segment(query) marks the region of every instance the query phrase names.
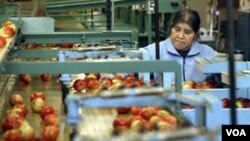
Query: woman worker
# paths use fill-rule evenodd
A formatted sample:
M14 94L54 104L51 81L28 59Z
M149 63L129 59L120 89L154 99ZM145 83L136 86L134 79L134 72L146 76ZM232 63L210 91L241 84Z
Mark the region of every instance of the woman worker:
M194 58L200 57L210 59L215 56L217 52L207 45L199 43L197 40L199 38L200 20L199 14L195 11L190 9L185 9L175 13L172 19L170 27L170 34L168 38L163 41L159 42L159 50L160 54L159 56L159 60L172 60L177 61L181 64L182 70L182 80L183 82L191 80L197 82L201 82L205 80L211 79L212 74L205 74L200 71L195 67L195 63ZM155 43L153 43L144 48L148 51L151 60L156 60L156 48ZM171 79L174 83L174 75L171 75Z

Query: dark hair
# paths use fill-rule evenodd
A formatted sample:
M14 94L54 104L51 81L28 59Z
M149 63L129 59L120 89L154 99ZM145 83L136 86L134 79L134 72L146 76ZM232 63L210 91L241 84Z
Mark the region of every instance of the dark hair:
M176 24L181 23L186 23L191 26L191 28L195 31L193 32L198 33L200 28L200 18L198 12L190 9L185 9L183 10L177 11L173 16L170 28L174 27Z

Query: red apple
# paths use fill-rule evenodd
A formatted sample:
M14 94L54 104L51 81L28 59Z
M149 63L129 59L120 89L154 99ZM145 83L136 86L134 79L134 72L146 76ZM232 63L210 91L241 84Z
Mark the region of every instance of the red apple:
M44 138L49 140L50 141L56 141L59 135L59 127L54 125L50 125L43 127L41 131L42 138L43 136Z
M34 130L29 123L25 120L24 121L19 128L19 130L21 133L21 135L22 141L31 141L35 138L35 134Z
M202 89L207 88L205 89L209 88L205 85L204 87L202 83L195 83L194 88L197 89Z
M30 83L32 79L31 75L27 74L20 74L20 78L21 82L23 82L25 84L29 84Z
M31 108L33 112L40 112L43 106L44 107L46 105L45 101L41 98L38 98L34 99L31 103Z
M23 97L19 94L13 94L12 96L11 94L10 103L12 106L20 104L24 104L24 102Z
M137 118L139 119L134 119L136 118L132 119L130 127L130 129L137 131L139 131L145 128L144 126L146 122L143 118L141 119Z
M4 37L8 38L13 36L15 33L14 29L12 27L8 26L4 26L3 28L3 31L4 35L3 33Z
M51 80L51 75L47 73L44 73L40 75L40 79L43 81L47 81Z
M103 89L103 84L102 86L101 82L97 81L96 82L93 86L91 90L91 93L94 95L96 95L100 93Z
M117 108L116 109L117 113L120 114L128 114L130 111L130 107L119 107Z
M86 90L86 83L85 79L76 79L73 84L73 87L75 91L80 92L84 90L85 88Z
M250 108L250 101L246 101L248 102L245 102L244 106L245 105L244 107L246 108Z
M145 120L149 120L153 115L154 114L152 110L148 108L142 108L142 109L139 114L139 115L145 119Z
M157 115L157 113L161 110L163 110L158 106L150 106L145 108L149 109L148 110L152 112L152 115Z
M227 98L223 98L221 99L223 107L224 108L229 108L230 106L230 100Z
M16 105L10 109L9 108L6 112L8 117L15 116L13 117L25 118L26 117L28 113L28 110L27 105L26 107L23 103L22 105L18 104L19 105Z
M54 125L58 126L60 122L60 119L58 115L56 114L49 114L45 116L44 119L45 126L52 125Z
M140 85L141 86L145 85L145 82L143 78L140 78L138 81Z
M34 49L39 47L39 44L33 43L29 44L25 47L28 49Z
M38 92L33 92L31 95L30 99L31 103L34 99L40 98L44 100L45 101L46 100L46 96L45 95L43 92L37 91Z
M93 73L86 73L85 79L89 78L93 78L97 80L97 76Z
M196 82L190 80L190 81L183 82L182 84L182 88L185 89L192 89L196 87Z
M68 43L62 43L61 46L63 48L72 48L74 46L72 44Z
M131 123L131 119L128 117L116 117L113 121L113 127L117 129L122 129L120 128L125 129L123 128L127 129L130 128Z
M131 88L132 87L132 83L125 82L125 84L124 82L125 88Z
M162 116L170 115L171 114L167 111L163 109L162 109L158 111L157 110L157 115Z
M123 77L119 75L115 75L112 79L112 82L115 83L122 83L123 81Z
M250 102L250 99L248 98L244 98L240 97L237 99L241 99L241 100L243 104L244 109L245 108L249 108L250 104L249 106Z
M124 82L125 86L125 88L133 88L142 86L140 82L137 80L135 80L130 82L126 81Z
M201 86L196 88L197 89L210 89L210 87L206 84L202 83Z
M216 83L211 81L205 81L200 84L202 84L202 88L206 89L207 88L216 88Z
M249 102L249 99L241 97L237 97L239 98L236 98L236 106L239 108L245 108L247 102Z
M168 123L172 125L177 125L178 121L176 117L172 115L164 115L166 116L161 116L162 119Z
M107 89L110 90L116 90L122 87L123 85L123 83L114 83Z
M240 99L236 99L236 103L235 103L237 108L244 108L244 104L243 100Z
M141 87L143 84L143 82L138 81L140 80L135 80L132 84L131 86L134 87Z
M136 120L140 120L144 122L146 122L146 120L142 117L139 115L135 115L137 116L132 116L131 118L131 122L132 122Z
M2 27L3 31L3 36L7 38L12 37L16 32L16 26L13 22L9 21L6 21L3 25L3 29Z
M3 141L22 141L21 132L17 129L12 129L10 130L9 130L5 132L4 131L3 137Z
M5 38L6 37L0 36L0 48L4 48L6 46L7 42Z
M97 80L100 80L101 76L101 74L99 73L94 73L96 77Z
M131 107L130 109L130 113L133 115L139 115L139 114L142 109L142 107Z
M138 79L134 76L135 75L130 74L126 75L123 79L123 82L127 83L131 83L135 81L136 80Z
M4 22L2 26L5 27L7 26L13 28L14 32L15 30L15 33L17 28L14 22L10 21L5 21L7 22Z
M158 125L156 124L164 119L160 118L162 117L158 115L153 115L149 120L149 122L153 125Z
M60 45L58 44L52 43L48 46L53 47L58 47Z
M244 104L244 108L247 102L248 104L250 101L248 98L244 98L244 102L243 100Z
M112 79L108 77L103 77L103 79L102 77L100 81L103 86L108 88L109 87L113 84Z
M50 114L55 114L55 107L48 105L45 106L44 105L40 111L40 115L42 119L46 118L44 117Z
M23 121L23 118L11 117L7 117L3 119L2 118L1 124L2 130L5 131L12 129L16 129L20 127Z
M176 127L172 125L165 121L160 121L157 123L157 127L159 131L170 131L174 129Z
M97 79L92 77L89 77L85 78L86 83L86 87L89 89L94 89L95 86L97 82Z
M87 78L91 78L89 77L94 78L98 80L101 78L101 74L99 73L85 73L86 75L85 80Z

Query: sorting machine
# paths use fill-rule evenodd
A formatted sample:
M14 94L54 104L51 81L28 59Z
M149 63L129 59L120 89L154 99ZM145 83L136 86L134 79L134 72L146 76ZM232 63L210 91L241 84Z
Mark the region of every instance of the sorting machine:
M181 89L180 73L178 73L180 69L178 65L174 62L162 61L147 61L148 55L142 50L137 48L137 42L135 42L131 32L114 31L104 32L80 32L76 33L68 32L54 32L54 21L50 18L19 18L7 19L14 21L19 29L17 33L6 49L2 50L0 58L1 79L6 80L5 76L9 74L19 74L23 73L38 74L45 72L57 74L61 72L62 96L63 102L67 98L65 108L69 110L66 120L71 126L74 132L73 136L75 140L80 140L88 137L83 137L75 130L80 122L83 122L87 115L79 115L78 110L87 107L103 107L134 106L142 106L160 104L158 105L169 107L184 120L189 124L188 128L178 131L193 131L191 135L200 139L198 134L202 133L205 137L202 139L208 140L206 134L213 129L219 129L221 124L230 124L230 109L223 109L219 100L220 98L229 97L229 88L207 89L198 90L196 89ZM71 73L101 72L111 73L116 72L142 72L147 83L149 80L148 74L143 72L168 72L176 71L176 90L166 94L165 89L157 89L153 88L122 90L121 95L117 97L111 92L106 92L94 97L76 96L72 94L67 85L72 79ZM200 58L196 60L198 68L205 73L222 73L222 81L230 87L228 71L227 58L216 58L209 60ZM249 62L243 61L237 61L236 64L237 97L249 97L249 88L248 84L249 70ZM56 43L78 43L77 48L67 49L51 49L45 48L30 50L24 48L25 45L31 43L45 44ZM182 137L187 137L186 134L165 134L157 133L150 134L125 136L128 138L119 138L120 140L130 138L135 140L139 138L143 140L164 140L169 138ZM237 124L249 124L248 118L250 114L249 108L237 108ZM178 107L179 103L186 103L197 106L195 109L182 109ZM116 57L125 58L125 61L118 60L114 61ZM101 59L98 61L88 60L87 58L94 58ZM86 59L83 61L76 61L76 57ZM39 62L31 60L34 58L41 58ZM111 140L118 140L117 138L107 137ZM204 127L210 130L204 130L204 128L195 128L197 127ZM48 58L57 58L58 60L51 60ZM163 77L163 81L167 81L167 77ZM153 93L158 93L155 95L150 95Z
M1 50L1 76L7 74L21 74L25 73L34 74L40 74L44 72L55 74L61 73L60 79L62 88L62 99L65 105L67 121L75 131L86 115L80 117L78 113L79 109L87 107L102 107L135 106L158 105L167 107L177 114L190 125L184 131L191 129L194 131L191 137L204 138L205 141L211 139L207 135L211 130L220 129L220 125L229 120L229 116L223 117L222 112L228 112L229 110L222 109L222 105L217 97L209 94L214 90L199 91L195 90L182 90L181 85L181 78L180 67L178 63L170 61L147 61L143 59L148 57L146 53L135 47L136 45L130 32L117 32L119 31L105 32L78 33L66 32L61 33L54 32L50 25L46 25L47 32L34 32L36 29L29 30L28 28L24 29L30 21L34 21L39 20L37 27L42 28L48 19L30 19L28 18L20 19L13 18L12 20L17 24L18 30L13 40L5 50ZM123 72L130 73L141 72L145 78L150 79L147 77L149 72L156 72L160 73L171 72L175 72L176 77L175 81L176 85L175 89L166 94L165 88L150 88L123 90L115 92L122 94L117 96L111 92L103 93L98 96L90 97L72 95L70 90L67 85L72 79L71 74L76 73L86 73L88 72L101 72L106 73ZM25 45L30 43L46 44L53 43L76 43L79 45L75 48L69 49L51 49L45 48L30 50L24 48ZM143 138L143 140L162 140L170 138L186 137L190 135L183 134L180 130L180 134L174 133L172 135L159 133L140 135L131 135L131 139ZM179 103L187 103L195 106L197 109L188 109L184 110L180 108ZM74 132L73 136L75 140L79 139L78 132ZM126 58L124 60L115 60L116 57ZM83 61L76 61L76 58L83 58ZM88 60L85 58L95 58L98 60ZM226 94L229 89L221 90ZM32 59L40 58L39 62ZM239 121L243 117L239 114ZM58 58L55 60L50 60L50 58ZM246 120L242 120L242 123L246 123ZM186 92L191 94L186 96ZM244 113L249 111L244 109ZM219 135L215 134L216 138ZM125 60L128 58L132 60ZM168 78L163 78L163 80ZM202 137L200 135L202 132Z

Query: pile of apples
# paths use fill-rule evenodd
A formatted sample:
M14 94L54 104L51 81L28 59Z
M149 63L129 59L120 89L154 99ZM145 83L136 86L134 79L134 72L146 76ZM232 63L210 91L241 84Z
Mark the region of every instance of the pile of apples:
M28 44L24 47L27 49L34 49L46 47L47 49L49 47L54 48L58 48L67 49L72 48L76 45L75 44L69 43L55 44L43 44L31 43L29 44Z
M42 92L33 92L31 95L30 99L31 103L31 108L34 113L38 113L40 116L43 122L43 124L41 130L41 137L47 139L51 141L56 141L59 135L59 127L60 119L56 112L56 111L54 106L48 105L46 103L46 97L44 93Z
M250 108L250 99L248 98L247 98L240 97L236 98L236 103L235 103L237 108ZM224 108L230 108L230 106L231 102L229 98L223 98L221 99L223 107Z
M121 133L121 132L128 131L133 131L137 132L146 131L171 131L175 130L178 125L179 122L176 116L175 116L166 110L162 108L155 106L150 106L148 107L122 107L116 108L117 114L116 118L113 121L113 125L114 131Z
M31 126L26 117L27 117L29 111L27 107L24 102L23 97L19 94L12 94L10 100L10 105L11 105L9 109L7 109L5 117L1 120L1 126L3 133L3 140L6 141L14 140L19 141L31 141L35 138L35 134L34 130Z
M94 94L98 94L99 93L103 90L109 90L118 89L124 87L124 88L139 87L143 86L145 84L143 79L138 79L137 77L132 74L128 74L124 76L119 75L115 75L112 77L104 76L103 78L100 73L87 73L85 77L86 78L78 78L74 80L72 88L77 92L90 91ZM153 84L153 81L152 82Z
M198 82L192 81L191 80L189 81L183 82L182 84L182 88L185 89L207 89L216 88L217 86L217 84L215 82L211 81Z
M16 32L17 28L15 24L16 23L14 23L11 21L7 21L5 22L4 22L0 30L0 49L3 48L5 48L6 47L8 42L13 38Z
M23 97L19 94L15 94L11 95L10 102L11 108L7 109L6 114L6 115L1 121L1 126L3 133L3 141L26 141L43 140L56 141L58 137L59 133L59 123L60 119L59 117L55 112L55 108L52 106L46 105L45 101L46 99L44 93L40 92L33 92L30 98L32 112L40 114L40 116L43 120L43 124L40 131L41 134L38 136L36 136L33 128L27 120L27 116L29 111L28 107L25 105Z

